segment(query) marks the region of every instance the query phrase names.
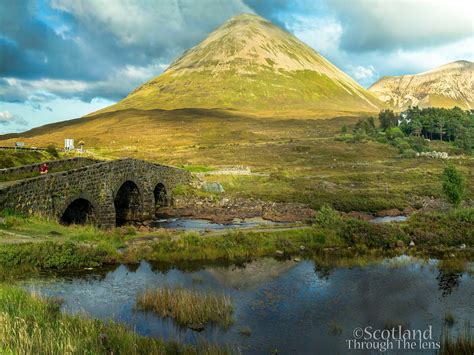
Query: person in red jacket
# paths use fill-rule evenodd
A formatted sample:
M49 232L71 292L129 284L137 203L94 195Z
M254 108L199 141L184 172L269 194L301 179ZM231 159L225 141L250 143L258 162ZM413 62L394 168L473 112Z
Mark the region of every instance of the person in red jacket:
M49 168L47 164L48 163L43 163L40 167L40 174L47 174L49 170Z

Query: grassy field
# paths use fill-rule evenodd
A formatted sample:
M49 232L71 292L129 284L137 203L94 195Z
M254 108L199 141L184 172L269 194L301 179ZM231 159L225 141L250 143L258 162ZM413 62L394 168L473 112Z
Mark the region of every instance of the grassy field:
M66 136L84 140L87 149L100 156L115 158L129 156L179 166L198 166L202 169L210 170L228 166L249 166L256 175L235 176L223 175L213 175L205 179L222 182L228 196L243 196L275 201L304 202L315 208L327 203L342 211L376 211L391 208L418 207L425 198L441 198L441 173L447 162L440 159L418 158L403 158L394 146L373 141L361 142L342 141L338 138L342 127L347 126L350 130L361 116L357 115L328 119L332 114L296 119L242 115L232 111L193 109L168 111L156 110L145 111L129 110L89 117L37 129L23 135L23 140L32 145L40 145L55 142L59 145ZM467 183L467 200L474 197L474 161L471 156L450 160L464 173ZM430 149L452 152L452 147L448 143L432 142ZM12 142L17 138L11 138L6 142Z
M45 151L40 151L4 150L0 150L0 168L9 168L18 166L31 164L43 161L56 160L54 159L58 159Z
M0 226L0 266L8 268L26 266L38 269L62 269L94 267L110 263L136 263L143 259L170 263L177 262L222 260L233 261L265 256L280 255L292 255L309 256L323 251L327 248L339 248L351 250L354 255L372 250L382 252L434 254L441 258L455 251L457 256L472 257L472 242L474 238L474 208L439 213L416 213L407 222L391 224L375 224L350 218L341 218L334 211L325 209L318 213L312 226L290 229L228 231L208 234L203 236L196 232L181 232L166 230L139 233L132 227L117 228L111 231L102 231L90 226L63 227L56 222L33 217L6 216ZM411 241L415 242L416 248L407 248ZM462 243L468 247L464 250L459 249Z
M74 316L65 314L60 311L61 300L44 298L38 295L30 294L21 289L0 283L0 354L7 354L167 354L222 354L231 353L228 349L223 349L207 344L196 346L186 346L176 342L165 342L161 340L140 336L131 330L120 324L90 319L83 316Z

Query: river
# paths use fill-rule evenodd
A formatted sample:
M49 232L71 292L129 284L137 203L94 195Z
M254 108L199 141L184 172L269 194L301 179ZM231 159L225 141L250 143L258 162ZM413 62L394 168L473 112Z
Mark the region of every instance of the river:
M63 311L73 313L84 313L95 318L110 319L127 324L139 334L191 343L196 343L204 339L213 343L226 344L246 354L268 353L277 349L279 353L312 354L317 353L328 354L347 353L348 339L352 339L355 327L382 329L400 325L405 329L432 329L434 341L439 341L446 313L451 313L455 319L454 332L466 322L474 320L474 281L472 275L472 264L467 265L470 271L460 272L442 271L437 260L420 260L405 256L374 261L322 258L300 261L264 258L241 264L164 266L143 261L134 267L121 265L114 268L89 271L85 274L58 274L24 282L24 287L46 295L64 298ZM233 299L235 322L228 330L209 325L201 333L178 326L170 319L163 319L151 313L136 310L135 303L137 294L148 288L158 288L165 286L178 286L199 291L225 293ZM243 327L250 330L250 336L240 334Z

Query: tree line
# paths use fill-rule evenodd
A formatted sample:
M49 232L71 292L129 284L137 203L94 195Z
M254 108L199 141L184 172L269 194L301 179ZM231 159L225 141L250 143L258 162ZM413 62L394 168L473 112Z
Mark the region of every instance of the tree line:
M422 136L430 140L455 141L469 134L473 134L474 124L474 113L471 111L464 111L457 106L451 109L441 108L425 108L421 109L417 107L413 107L400 114L400 122L399 126L404 133L408 135Z
M378 119L380 124L379 129L385 132L389 132L398 127L405 136L412 136L432 140L438 140L452 142L458 147L467 152L472 152L474 148L474 110L469 111L465 111L457 107L451 109L441 108L424 108L412 107L407 110L399 114L391 110L382 110L379 114ZM371 117L359 121L354 128L354 132L358 132L372 135L377 132L375 118Z

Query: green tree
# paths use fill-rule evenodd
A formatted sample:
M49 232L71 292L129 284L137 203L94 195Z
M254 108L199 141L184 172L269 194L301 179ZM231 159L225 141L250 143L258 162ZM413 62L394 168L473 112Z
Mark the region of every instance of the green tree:
M383 110L379 113L379 117L380 125L381 129L385 131L386 130L393 127L396 127L398 123L398 117L392 110L386 109L387 110Z
M472 153L474 149L474 128L461 128L457 134L457 136L454 142L455 146L456 146L462 149L468 154Z
M404 134L400 128L396 127L393 127L386 131L386 135L387 139L392 140L396 139L397 138L403 138L404 136Z
M446 117L442 115L438 115L440 116L437 116L436 124L437 124L438 131L440 138L441 141L443 141L443 134L445 129L446 121Z
M420 137L422 130L423 126L420 120L418 119L413 121L412 126L413 133L416 137Z
M442 178L443 183L442 184L443 191L449 201L454 207L458 207L463 199L465 186L464 178L461 172L453 165L449 164L444 170Z

